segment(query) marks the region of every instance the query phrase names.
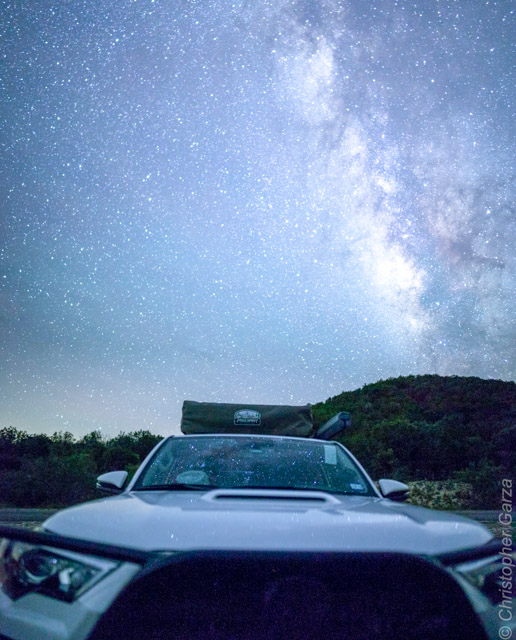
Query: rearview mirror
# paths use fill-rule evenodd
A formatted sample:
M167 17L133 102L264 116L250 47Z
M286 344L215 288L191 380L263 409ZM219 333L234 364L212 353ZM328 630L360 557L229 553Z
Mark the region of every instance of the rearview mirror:
M128 471L113 471L100 475L97 479L96 484L96 488L105 493L116 494L121 493L128 475Z
M407 499L409 491L409 487L405 484L395 480L387 479L382 479L378 482L382 495L386 498L395 501L403 502Z

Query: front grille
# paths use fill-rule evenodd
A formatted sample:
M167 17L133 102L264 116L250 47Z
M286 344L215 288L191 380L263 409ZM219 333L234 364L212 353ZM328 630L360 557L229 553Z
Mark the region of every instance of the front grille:
M91 640L109 640L114 627L125 640L180 640L320 640L428 640L432 639L485 640L485 635L471 606L460 586L447 572L436 565L417 557L400 554L291 553L246 553L204 552L179 554L161 565L144 571L125 591L100 623Z

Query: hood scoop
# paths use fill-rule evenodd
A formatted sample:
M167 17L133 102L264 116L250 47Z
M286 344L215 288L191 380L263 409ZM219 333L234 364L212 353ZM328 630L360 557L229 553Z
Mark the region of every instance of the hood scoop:
M228 500L245 501L254 500L282 502L306 502L324 504L335 504L340 502L337 498L325 492L298 490L280 490L272 488L270 489L217 489L209 492L203 496L203 499L210 502L215 502L223 500Z

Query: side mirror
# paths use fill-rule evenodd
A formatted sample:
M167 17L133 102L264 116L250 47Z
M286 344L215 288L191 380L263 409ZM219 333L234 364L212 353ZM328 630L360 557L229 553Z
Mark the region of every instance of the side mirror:
M128 471L113 471L100 475L97 479L96 484L96 488L105 493L116 494L123 492L123 486L125 483L128 475Z
M381 492L384 497L394 501L401 502L405 501L407 499L409 491L409 487L405 484L395 480L387 479L381 479L378 483L380 487Z

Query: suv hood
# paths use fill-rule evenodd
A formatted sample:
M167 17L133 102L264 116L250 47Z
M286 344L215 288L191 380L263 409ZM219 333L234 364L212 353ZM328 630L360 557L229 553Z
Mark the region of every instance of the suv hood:
M276 551L389 551L433 555L475 547L486 543L494 537L482 524L456 515L393 502L382 498L336 495L310 491L255 490L217 490L205 492L189 491L139 491L90 502L59 512L44 522L44 529L49 532L97 542L145 550L233 550Z

